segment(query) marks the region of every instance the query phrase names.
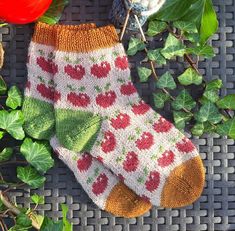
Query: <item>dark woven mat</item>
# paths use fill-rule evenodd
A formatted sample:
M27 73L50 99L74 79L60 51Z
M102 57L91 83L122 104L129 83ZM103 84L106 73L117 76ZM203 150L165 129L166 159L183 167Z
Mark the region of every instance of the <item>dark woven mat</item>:
M118 231L122 230L145 231L149 230L152 231L170 231L177 230L181 231L218 230L235 230L235 175L234 171L235 161L234 159L235 147L234 141L216 136L205 136L199 139L194 139L194 143L198 146L207 171L205 190L200 199L192 205L181 209L160 209L155 207L144 216L134 219L126 219L115 217L97 208L89 199L66 166L57 160L56 165L47 175L47 181L43 189L35 190L38 193L45 196L45 205L40 206L41 213L57 219L62 215L59 205L61 203L66 203L69 207L69 217L74 224L74 230L89 231L94 230L101 231ZM200 69L207 79L218 77L222 79L225 87L222 91L222 95L234 92L235 84L235 61L234 57L235 51L235 0L214 0L219 18L220 28L218 33L213 40L213 45L216 49L217 56L211 61L200 63ZM1 29L0 40L2 40L6 51L6 58L4 68L1 73L5 78L9 84L17 84L23 88L26 78L26 69L25 64L28 44L32 33L33 24L24 26L13 26ZM76 24L83 22L95 22L101 25L107 23L108 14L112 1L110 0L70 0L70 4L63 16L62 21L67 24L71 23ZM135 83L142 97L148 102L152 102L151 92L155 89L152 80L145 84L140 84L135 77ZM35 191L27 189L24 191L14 192L13 197L18 203L29 207L29 195ZM176 63L170 63L170 69L178 72L182 67ZM132 60L133 65L139 62L136 60Z

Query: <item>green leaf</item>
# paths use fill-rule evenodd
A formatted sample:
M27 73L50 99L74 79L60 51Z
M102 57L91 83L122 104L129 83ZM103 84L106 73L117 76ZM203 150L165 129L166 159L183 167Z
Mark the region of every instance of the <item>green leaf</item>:
M63 231L73 231L73 229L72 225L67 219L68 208L65 204L61 204L62 211L63 217L63 224L64 228L63 226Z
M195 118L197 121L202 123L208 121L214 124L215 124L219 123L222 119L222 115L219 112L218 108L213 103L209 102L203 105L202 106L199 111L195 114Z
M229 95L228 95L218 101L217 102L217 106L222 109L226 109L235 110L235 94L231 94Z
M25 214L23 213L21 213L17 215L16 220L16 224L23 227L30 227L32 226L32 222L30 218Z
M218 134L223 135L229 136L230 138L235 139L235 118L233 118L226 121L226 122L217 126L217 130L216 130Z
M161 53L166 59L170 59L176 56L178 56L182 57L185 53L185 48L186 48L183 43L174 36L175 35L169 34L165 43L165 45L163 49L162 48Z
M1 131L0 132L0 138L1 140L4 136L5 132Z
M200 40L200 37L198 33L190 33L184 32L184 35L187 40L193 43L198 44Z
M222 85L223 86L222 80L218 79L214 79L216 80L213 80L207 83L206 87L206 91L214 90L218 90L221 89Z
M29 227L23 227L20 225L15 225L8 230L9 231L29 231Z
M176 98L175 101L172 102L172 107L176 110L180 110L185 108L186 109L190 111L191 110L196 106L196 103L188 92L188 91L184 89L185 90L182 90Z
M192 134L196 136L200 136L203 135L204 131L204 124L202 123L196 123L191 130Z
M13 109L17 109L16 108L21 106L22 104L23 99L22 95L20 91L16 86L12 86L9 90L8 93L8 97L6 101L6 105L11 108Z
M198 31L195 23L194 22L186 21L175 21L173 24L173 26L179 29L184 32L191 33L197 33Z
M185 128L186 122L190 121L192 117L192 115L188 113L180 111L173 111L174 123L175 125L179 130L183 130Z
M205 122L203 123L204 127L204 133L214 133L214 132L216 128L217 127L209 122Z
M18 178L22 181L27 184L32 188L34 189L42 187L46 179L44 176L42 176L32 167L31 166L23 167L18 166L17 169L17 178Z
M152 70L148 68L144 67L138 67L137 69L140 80L140 82L146 82L151 75L152 74Z
M16 139L18 140L22 140L25 136L25 134L22 127L24 121L23 120L23 115L21 111L16 110L9 113L8 112L4 110L0 110L0 128L5 130L12 136Z
M213 48L214 47L212 47L208 45L202 45L198 46L185 49L187 50L185 51L189 54L194 54L198 56L202 56L209 59L210 58L214 57L215 55Z
M9 148L4 148L2 152L0 152L0 162L4 162L9 160L9 158L10 160L13 154L13 149L8 147Z
M168 72L166 72L166 73L162 75L159 79L156 84L157 87L161 89L166 88L167 88L172 90L176 88L176 84L172 75Z
M170 99L170 96L168 94L161 92L153 94L154 98L154 103L155 107L160 109L164 107L165 103Z
M6 206L4 205L1 199L0 200L0 212L5 212L3 211L7 210Z
M203 104L207 103L209 101L214 103L217 102L218 98L219 100L218 90L208 90L210 91L205 91L203 94L203 96L201 100L200 98L200 102Z
M139 51L143 50L145 47L146 46L144 42L141 40L137 38L131 37L129 43L127 53L129 56L133 56Z
M44 204L45 203L44 196L41 196L37 194L35 194L31 196L31 201L36 204Z
M54 161L51 156L50 148L44 143L40 143L36 141L34 143L31 138L26 138L20 148L20 151L29 163L30 164L34 167L40 172L42 173L46 173L48 169L49 169L54 166Z
M53 0L52 3L49 8L44 15L40 17L38 21L40 21L49 24L54 24L58 23L61 17L63 11L66 6L68 5L69 1L70 0Z
M150 21L148 25L147 35L151 37L152 37L164 31L167 27L168 26L167 23L161 21L153 20L154 21Z
M185 86L191 85L192 84L199 85L201 84L203 79L202 76L197 73L194 69L190 67L190 68L187 69L184 73L179 76L178 75L178 79L180 83L181 84Z
M0 95L1 95L5 94L7 90L7 86L4 80L0 74Z
M161 65L165 65L166 63L166 58L165 60L164 55L163 57L160 51L162 50L159 48L154 50L149 50L147 54L147 55L149 59L150 60L156 62L156 64Z
M40 231L63 231L63 221L61 221L55 222L50 219L51 218L45 217L43 221L41 228L40 226Z

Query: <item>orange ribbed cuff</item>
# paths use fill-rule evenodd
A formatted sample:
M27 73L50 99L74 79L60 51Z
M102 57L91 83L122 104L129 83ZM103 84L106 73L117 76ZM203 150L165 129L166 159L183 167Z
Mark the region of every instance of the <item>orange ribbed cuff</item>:
M32 40L33 42L51 46L55 46L56 41L56 37L59 32L66 30L78 31L79 30L88 30L94 28L96 28L96 25L93 23L84 24L78 25L57 25L59 24L53 25L49 25L45 23L39 22L35 25L35 28Z

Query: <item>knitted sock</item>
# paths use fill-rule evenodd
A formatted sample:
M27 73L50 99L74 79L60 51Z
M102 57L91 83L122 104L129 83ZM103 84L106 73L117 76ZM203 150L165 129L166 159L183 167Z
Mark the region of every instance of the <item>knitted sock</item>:
M117 216L128 217L137 217L147 212L151 208L151 204L138 196L118 179L111 171L105 168L102 164L86 153L82 155L76 154L64 148L60 145L54 136L50 141L53 150L57 152L58 156L74 173L77 180L83 187L92 200L101 208ZM46 88L50 89L50 93L41 95L35 88L39 83L34 83L35 81L34 77L42 71L35 68L35 72L29 72L29 80L31 84L27 84L26 92L27 96L24 105L24 112L26 119L26 126L31 135L34 134L34 137L44 139L54 134L54 107L53 109L54 95L57 100L59 94L54 89L53 76L53 72L44 72L40 74L46 77L45 82L51 84ZM54 48L56 35L64 26L58 25L52 26L42 23L38 23L36 26L33 41L31 44L30 61L30 65L36 65L38 57L36 51L40 49L45 54L51 51L51 57L54 57ZM76 30L94 28L95 24L86 24L88 25L74 26L65 26L69 30ZM43 126L42 122L39 119L43 118L48 113L50 113L50 119L48 123L52 126ZM35 124L31 123L31 118L35 115ZM37 122L41 124L41 126L37 126ZM53 65L57 65L53 61Z
M77 32L64 30L59 34L56 46L55 61L59 69L54 78L56 85L56 90L61 94L61 98L55 102L56 120L56 133L60 143L65 147L77 151L87 151L100 160L117 175L122 176L126 185L138 194L155 205L160 205L166 207L176 207L190 204L200 196L204 183L204 171L201 159L194 145L170 123L154 111L142 101L131 81L127 58L122 45L119 43L115 28L111 26Z

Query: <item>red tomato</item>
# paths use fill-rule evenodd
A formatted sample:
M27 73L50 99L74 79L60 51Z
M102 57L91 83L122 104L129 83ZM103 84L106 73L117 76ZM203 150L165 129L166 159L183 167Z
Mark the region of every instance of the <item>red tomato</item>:
M45 13L45 12L49 7L52 1L53 0L0 0L0 19L7 22L11 23L22 24L26 24L32 22L36 20L42 15Z

